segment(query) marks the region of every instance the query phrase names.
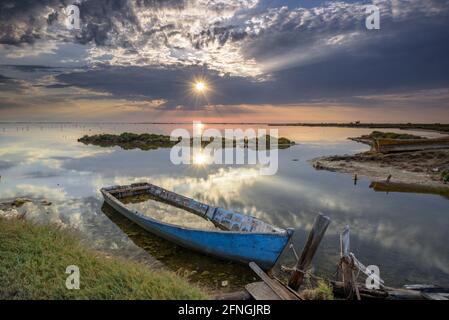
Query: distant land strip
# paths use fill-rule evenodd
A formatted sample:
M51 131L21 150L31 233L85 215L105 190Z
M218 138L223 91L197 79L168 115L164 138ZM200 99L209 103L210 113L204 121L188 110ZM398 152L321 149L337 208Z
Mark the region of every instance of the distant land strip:
M210 122L205 121L201 122L204 124L237 125L263 125L272 126L303 127L331 127L354 128L372 128L376 129L385 128L408 129L418 129L433 130L445 132L449 132L449 123L379 123L371 122L373 123L353 122ZM93 121L0 121L0 124L192 124L192 122L139 122Z
M268 126L295 126L318 127L333 127L356 128L370 128L375 129L388 128L392 128L408 130L428 130L449 133L449 124L433 123L424 124L424 123L373 123L349 122L351 123L269 123Z
M293 126L316 127L331 127L354 128L371 128L375 129L388 128L410 130L416 129L417 130L428 130L441 132L445 133L449 133L449 123L364 123L356 121L357 122L348 122L342 123L334 122L310 123L296 122L282 123L260 122L202 122L203 124L214 125L254 125L279 126ZM191 124L191 122L103 122L99 121L95 122L87 121L0 121L0 124L78 124L88 124L93 125L97 124L101 125L112 124L144 124L167 125L182 125Z

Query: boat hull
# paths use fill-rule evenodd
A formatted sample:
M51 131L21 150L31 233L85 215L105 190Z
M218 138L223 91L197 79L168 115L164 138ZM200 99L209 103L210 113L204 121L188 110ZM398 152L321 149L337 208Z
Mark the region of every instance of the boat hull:
M292 232L289 230L283 233L258 233L244 232L222 231L212 231L197 229L193 229L165 223L143 215L138 212L129 209L113 196L102 190L103 195L106 203L121 214L147 231L167 240L187 248L206 254L225 259L246 263L253 261L257 263L263 269L267 270L273 267L291 238Z
M415 151L432 150L441 149L445 149L449 148L449 137L441 137L443 138L421 139L402 139L404 140L396 139L376 139L373 144L373 150L380 153L406 152Z

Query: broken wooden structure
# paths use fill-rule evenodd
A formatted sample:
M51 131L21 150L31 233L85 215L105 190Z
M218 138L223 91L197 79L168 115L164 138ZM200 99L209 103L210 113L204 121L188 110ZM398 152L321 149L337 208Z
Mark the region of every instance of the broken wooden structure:
M357 300L373 299L396 300L449 300L449 289L431 285L406 285L402 288L394 288L386 286L379 274L375 273L372 266L367 267L357 259L350 249L350 229L347 225L340 235L340 261L339 266L341 279L337 281L328 281L336 299ZM245 290L221 295L216 299L225 300L247 300L251 299L260 300L304 300L304 296L298 291L303 283L305 275L330 222L329 218L320 214L316 218L300 257L296 256L297 262L294 268L285 268L292 272L289 280L288 285L269 272L265 273L254 261L249 264L250 268L263 280L245 285ZM362 284L357 280L359 274L364 274L369 280Z
M449 300L449 289L447 289L431 285L407 285L402 288L394 288L385 286L384 282L378 274L374 273L372 268L367 267L356 258L354 254L350 251L350 230L348 225L340 235L340 261L341 281L331 281L333 292L335 297L345 299L355 299L359 300L366 299L408 300ZM365 274L369 279L370 285L368 286L366 281L364 284L357 282L357 276L355 276L360 273Z
M304 277L311 264L313 258L324 235L330 222L329 218L321 214L319 214L316 218L300 257L297 257L297 262L294 268L291 269L292 273L287 285L275 276L269 273L265 273L256 263L252 262L249 265L252 270L260 277L261 281L248 284L245 288L252 299L259 300L302 300L301 296L298 290L304 281ZM244 294L240 293L234 297L244 298Z

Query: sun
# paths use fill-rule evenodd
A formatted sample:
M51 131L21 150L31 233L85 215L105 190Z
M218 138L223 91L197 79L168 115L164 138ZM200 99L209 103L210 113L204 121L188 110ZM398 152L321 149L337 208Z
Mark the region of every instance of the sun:
M201 81L196 81L194 84L194 88L196 92L201 93L205 91L207 87L206 86L205 82Z
M201 151L196 154L194 154L193 159L193 164L197 166L203 166L209 164L210 160L210 156L209 156Z

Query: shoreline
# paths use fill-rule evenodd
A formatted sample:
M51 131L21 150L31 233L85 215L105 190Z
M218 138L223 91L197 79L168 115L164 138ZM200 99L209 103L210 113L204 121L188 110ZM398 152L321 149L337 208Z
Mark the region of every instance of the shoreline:
M154 270L145 264L106 254L100 251L94 250L84 245L76 233L61 228L54 224L43 225L31 222L19 216L0 216L0 250L2 254L0 261L0 281L3 285L0 289L0 298L8 300L61 299L92 299L96 300L109 299L157 299L161 300L170 299L207 299L211 298L204 289L187 281L187 279L173 272L164 270ZM74 290L68 286L76 284L66 281L71 280L67 270L74 267L78 270L78 283Z
M33 206L33 210L38 210L39 214L44 214L48 207L50 207L54 204L46 198L16 197L17 198L0 199L0 219L18 219L27 221L30 223L35 223L32 219L28 219L29 208L28 205ZM132 259L134 262L146 265L153 270L170 271L164 264L164 263L157 259L152 255L144 250L145 252L145 256L140 258L136 257ZM67 232L75 234L82 240L82 236L76 228L55 222L50 223L45 223L42 225L51 225L62 230L67 230ZM101 252L103 255L126 259L126 256L118 254L118 255L108 250L100 250L87 244L88 249Z
M441 177L442 171L446 170L449 166L449 149L441 150L407 152L392 154L375 154L370 152L366 152L349 155L344 155L324 156L308 160L316 170L322 170L357 175L357 177L364 177L376 182L385 181L409 185L415 185L433 188L441 188L449 190L449 184L443 182Z

